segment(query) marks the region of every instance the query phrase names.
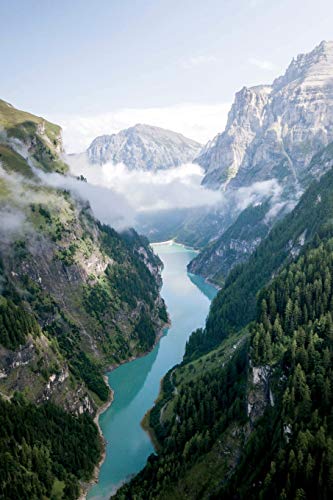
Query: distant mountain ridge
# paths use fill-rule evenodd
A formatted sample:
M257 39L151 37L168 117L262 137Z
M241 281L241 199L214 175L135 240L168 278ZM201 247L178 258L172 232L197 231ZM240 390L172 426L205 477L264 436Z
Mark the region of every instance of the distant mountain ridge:
M114 164L121 163L125 164L130 170L135 170L156 171L160 169L165 169L178 166L184 163L191 162L199 153L202 146L193 140L185 137L181 134L161 128L148 125L139 124L111 135L105 135L95 138L87 150L86 154L90 163L95 164L103 164L110 162Z
M284 75L276 79L272 85L262 85L243 89L236 93L235 100L229 113L227 124L224 131L207 144L195 161L205 169L206 173L202 183L206 186L215 189L233 189L276 177L286 188L296 190L302 185L303 176L314 154L333 140L333 42L322 41L311 53L300 55L291 62Z

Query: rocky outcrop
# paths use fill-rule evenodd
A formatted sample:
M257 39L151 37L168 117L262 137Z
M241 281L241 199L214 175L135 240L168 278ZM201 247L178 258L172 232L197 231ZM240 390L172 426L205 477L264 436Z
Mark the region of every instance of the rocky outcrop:
M209 187L219 187L222 185L224 189L228 184L237 174L246 154L247 150L253 141L263 125L264 109L268 101L271 90L271 86L259 86L250 88L243 87L243 89L236 94L234 103L229 114L225 132L219 134L211 141L207 144L195 161L205 169L206 173L203 183Z
M234 104L231 109L225 131L208 144L196 160L207 172L202 184L212 188L234 189L276 177L284 187L296 192L302 185L302 180L313 155L333 140L333 42L323 42L310 53L300 55L292 61L284 75L276 79L272 85L246 88L237 93Z
M244 88L237 94L229 115L225 131L208 144L196 160L207 171L202 183L210 188L226 190L226 206L223 211L233 218L229 223L229 227L212 238L208 246L190 263L189 270L202 275L220 284L224 281L231 268L236 264L245 261L268 233L275 222L293 208L301 194L314 179L318 179L333 166L333 42L323 42L308 54L300 55L292 61L284 75L274 81L272 85ZM239 214L232 201L239 189L246 189L257 185L262 197ZM269 199L261 181L278 182L280 194ZM291 254L297 252L298 248L291 250Z
M190 162L196 157L202 145L177 133L157 127L139 124L130 128L123 130L116 134L99 136L93 141L87 150L86 154L90 163L95 164L104 164L108 162L113 164L122 163L126 165L129 170L136 170L155 171L161 169L165 169L178 166L184 163Z
M247 412L251 425L253 425L257 419L263 416L265 410L268 405L274 406L274 398L270 386L270 374L271 370L269 366L261 366L257 367L252 367L252 373L249 382L247 396Z
M252 253L269 231L270 226L269 221L264 218L269 209L269 204L265 203L254 207L249 207L241 213L235 222L220 236L213 241L189 263L188 270L195 274L200 274L211 281L221 285L231 269L237 264L245 261Z

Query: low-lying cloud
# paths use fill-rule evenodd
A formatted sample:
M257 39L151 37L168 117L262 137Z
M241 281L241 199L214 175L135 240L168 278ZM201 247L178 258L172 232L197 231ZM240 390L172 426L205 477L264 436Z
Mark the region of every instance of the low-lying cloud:
M107 188L123 197L135 212L154 211L181 208L192 208L200 206L210 206L215 205L221 201L222 193L218 191L213 191L205 188L201 184L204 173L200 166L195 164L184 164L180 166L155 172L130 170L123 164L114 165L110 163L102 165L92 165L88 163L84 156L72 157L69 161L72 173L77 176L81 174L88 179L89 184L103 189Z
M254 183L249 186L239 188L239 189L232 194L236 206L239 211L242 211L250 205L255 205L262 202L262 200L270 198L271 204L274 205L279 202L283 189L277 180L273 178L268 180Z
M118 230L122 230L129 227L133 226L135 222L135 211L123 195L113 190L106 187L96 185L79 180L75 177L62 175L55 173L45 173L36 169L35 171L41 181L45 184L51 187L70 191L74 197L80 200L88 201L93 212L96 218L102 222L111 226Z
M77 190L90 201L95 215L103 220L110 209L114 204L115 197L118 196L117 208L120 213L131 214L130 223L135 226L135 218L137 214L146 214L163 211L172 211L176 209L188 209L201 208L216 210L221 213L227 210L233 214L238 214L250 205L258 205L269 198L271 207L267 215L267 222L275 217L277 212L290 209L282 198L283 188L276 179L272 179L260 182L256 182L249 186L226 192L211 190L201 185L204 173L199 165L191 163L168 169L155 172L130 170L123 164L114 165L110 162L103 165L93 165L88 163L86 155L71 156L69 161L72 173L76 176L83 175L89 183L79 183L79 189L75 180L70 181L74 184L69 188ZM130 220L125 214L124 220Z
M10 242L15 236L21 232L22 228L26 221L25 213L21 210L8 205L6 205L0 208L0 221L1 219L0 230L1 242Z
M88 202L96 218L118 230L136 226L136 215L180 209L210 209L223 213L228 211L235 216L250 205L260 204L264 199L271 199L271 208L266 217L274 218L276 211L283 209L282 188L275 179L257 183L229 192L215 191L205 188L201 183L204 173L200 166L195 164L185 164L181 166L155 172L129 170L124 164L113 165L109 163L102 165L90 165L85 155L70 157L71 175L63 175L55 173L47 173L35 168L36 180L28 180L16 175L10 175L0 168L0 175L5 181L11 192L9 198L10 204L0 206L0 215L2 222L2 237L12 238L20 229L29 229L24 210L25 206L31 203L48 203L48 194L37 188L41 184L54 188L70 191L74 198ZM87 182L77 179L81 174L86 178Z

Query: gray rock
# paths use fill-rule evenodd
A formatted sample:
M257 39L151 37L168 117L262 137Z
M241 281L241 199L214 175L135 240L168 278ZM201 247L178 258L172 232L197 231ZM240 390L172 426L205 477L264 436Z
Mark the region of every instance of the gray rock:
M214 189L235 189L260 181L275 178L285 187L295 192L302 187L302 180L314 154L333 141L333 42L323 42L310 53L300 55L292 61L284 75L278 78L270 85L244 88L236 94L235 101L230 111L225 131L219 135L205 147L195 161L205 169L206 175L203 180L203 184Z
M89 162L93 164L103 164L110 162L114 164L123 163L131 170L137 170L154 171L178 166L184 163L191 162L198 154L201 148L200 144L177 133L160 128L147 125L138 124L133 127L123 130L116 134L99 136L93 141L86 152Z

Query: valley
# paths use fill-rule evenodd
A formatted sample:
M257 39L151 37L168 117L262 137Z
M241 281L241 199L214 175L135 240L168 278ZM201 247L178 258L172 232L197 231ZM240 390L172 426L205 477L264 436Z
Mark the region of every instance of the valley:
M161 378L168 370L181 361L189 333L194 329L203 325L209 308L209 304L218 291L201 280L186 274L186 264L196 254L192 250L176 244L166 244L153 247L165 265L162 274L163 283L161 294L168 306L171 324L153 350L147 355L123 365L108 374L108 381L114 393L114 397L111 407L101 415L99 422L104 436L107 442L106 457L101 469L98 482L89 492L88 498L92 500L106 500L122 482L141 470L150 454L154 452L152 441L141 426L141 422L145 414L151 407L157 397Z
M184 500L266 500L327 500L333 496L333 42L324 40L306 53L298 55L270 84L244 86L235 95L224 128L205 144L155 123L166 109L123 109L111 117L99 115L94 138L87 140L89 119L76 118L80 126L75 132L85 138L87 146L70 155L65 151L61 126L0 99L0 499L31 500ZM155 117L152 125L122 118L127 115ZM204 63L200 55L187 64L187 72ZM173 121L179 131L182 116ZM208 57L204 64L218 61Z

